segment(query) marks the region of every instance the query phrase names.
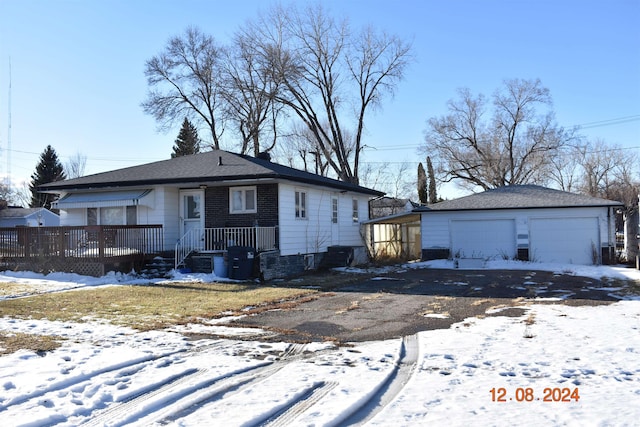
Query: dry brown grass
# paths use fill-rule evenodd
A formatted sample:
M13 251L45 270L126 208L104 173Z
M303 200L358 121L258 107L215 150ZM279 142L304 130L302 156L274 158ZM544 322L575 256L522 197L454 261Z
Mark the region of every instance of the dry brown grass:
M64 338L53 336L48 336L29 334L0 332L0 355L9 354L21 349L26 349L31 350L37 353L42 353L53 350L59 347Z
M285 303L290 304L297 299L315 293L311 290L284 287L260 286L249 284L192 283L168 283L140 286L115 286L45 294L16 299L0 301L0 312L5 316L25 319L29 318L80 322L92 319L104 319L114 324L132 327L141 330L158 329L174 324L180 324L218 317L225 313L235 313L273 306Z

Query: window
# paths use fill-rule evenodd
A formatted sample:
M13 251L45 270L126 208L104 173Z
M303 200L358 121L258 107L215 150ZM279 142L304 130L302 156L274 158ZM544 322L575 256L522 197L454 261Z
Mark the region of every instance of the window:
M126 209L126 225L137 225L137 206L127 206Z
M300 191L295 191L295 218L302 219L307 219L306 210L306 199L307 193Z
M124 225L124 209L121 207L105 207L100 209L100 217L99 215L101 225Z
M98 208L87 208L87 225L98 225Z
M137 225L137 206L133 206L119 207L87 208L87 225Z
M200 199L200 195L186 195L184 198L184 219L199 219L201 214Z
M234 188L230 188L230 213L257 213L256 202L256 187L236 187Z
M332 197L332 223L337 224L338 222L338 199L334 197L333 199Z
M358 223L359 221L358 201L357 199L353 199L352 202L352 218L354 223Z

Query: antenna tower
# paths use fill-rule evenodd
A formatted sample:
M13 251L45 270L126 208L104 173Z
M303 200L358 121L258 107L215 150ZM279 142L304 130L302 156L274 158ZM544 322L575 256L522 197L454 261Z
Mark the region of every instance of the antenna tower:
M12 127L11 106L12 77L11 72L11 58L9 58L9 82L8 105L8 123L7 146L7 170L6 183L7 187L11 188L11 133Z

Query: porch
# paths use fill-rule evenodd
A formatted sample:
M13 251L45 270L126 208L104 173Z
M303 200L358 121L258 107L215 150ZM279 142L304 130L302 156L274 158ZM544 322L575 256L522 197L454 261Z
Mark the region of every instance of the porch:
M421 259L421 236L420 215L410 212L406 212L385 217L372 219L364 222L364 236L370 255L373 260L387 260L391 259L410 260Z
M76 272L80 274L99 275L113 267L134 268L163 250L163 225L102 225L96 226L21 227L9 228L0 228L0 255L2 268L41 271L59 271Z
M227 251L229 247L239 246L253 248L257 253L267 251L278 249L277 232L277 227L231 227L209 228L195 228L190 230L176 243L175 252L175 267L176 269L183 264L189 255L195 252L200 253L223 253Z

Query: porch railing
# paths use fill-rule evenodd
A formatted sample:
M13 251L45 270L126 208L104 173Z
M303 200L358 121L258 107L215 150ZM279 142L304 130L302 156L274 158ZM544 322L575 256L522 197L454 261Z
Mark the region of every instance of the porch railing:
M104 260L108 258L136 256L140 255L160 253L163 248L163 234L162 225L106 225L102 226L70 226L48 227L24 227L0 228L0 257L16 259L45 257L78 258L97 260Z
M241 246L252 247L258 252L275 249L277 248L277 227L225 227L221 228L190 229L177 243L175 250L175 267L178 268L184 261L191 252L196 251L200 252L207 251L226 251L229 246Z

